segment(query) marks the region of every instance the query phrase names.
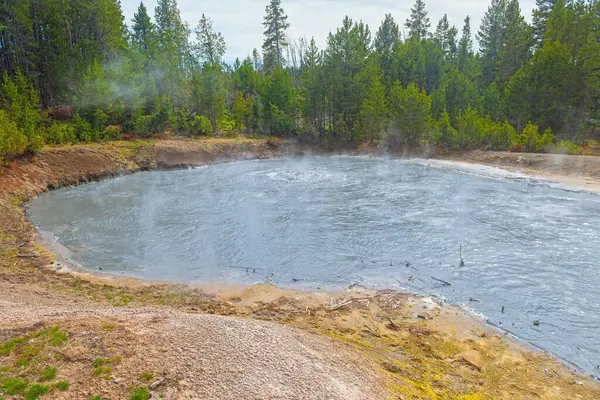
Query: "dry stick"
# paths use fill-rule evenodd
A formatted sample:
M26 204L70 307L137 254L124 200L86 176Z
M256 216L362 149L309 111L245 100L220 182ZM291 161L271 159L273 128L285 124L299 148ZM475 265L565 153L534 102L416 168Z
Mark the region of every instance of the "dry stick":
M445 285L446 286L452 286L452 284L446 281L436 278L432 276L431 277L432 279L441 283Z
M377 337L382 337L377 333L370 327L366 324L364 324L364 325L373 335Z

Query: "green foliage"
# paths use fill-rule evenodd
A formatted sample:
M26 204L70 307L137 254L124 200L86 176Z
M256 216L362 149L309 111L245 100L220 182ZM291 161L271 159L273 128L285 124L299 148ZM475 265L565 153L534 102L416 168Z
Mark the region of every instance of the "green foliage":
M45 394L49 392L50 388L46 385L34 384L29 388L25 394L24 399L27 400L36 400L38 399Z
M135 388L131 396L128 398L131 400L146 400L150 399L150 394L146 388Z
M405 38L401 40L400 28L391 15L386 15L375 35L365 23L345 17L338 29L328 34L325 49L319 49L314 38L290 43L285 35L290 25L280 0L268 0L264 21L263 58L255 48L250 58L224 65L225 39L213 29L213 20L203 14L192 39L175 0L157 0L153 18L142 2L137 9L128 32L119 0L86 1L41 1L11 1L1 6L4 17L0 32L2 76L0 90L0 157L7 159L39 151L44 143L61 144L117 139L122 132L144 137L166 133L231 135L240 131L273 135L305 135L354 143L386 137L389 145L417 146L424 140L440 146L504 150L517 140L515 130L522 131L530 121L544 129L551 128L560 140L580 143L600 131L600 27L597 1L537 0L531 26L516 0L492 0L477 32L478 52L474 53L470 18L466 17L461 35L444 15L433 34L425 2L416 0L406 24ZM47 108L70 110L59 114L49 113L59 121L48 121L43 112ZM522 146L539 152L538 141L528 138Z
M454 146L456 142L457 138L457 131L453 127L451 123L449 114L445 110L435 124L431 136L431 142L436 145L445 147L446 148L450 148Z
M33 86L21 72L17 71L13 78L4 72L0 89L3 101L2 108L7 111L10 118L16 125L18 129L27 139L26 147L29 152L36 153L43 147L43 138L39 135L38 130L41 120L41 115L39 109L39 97Z
M425 135L428 132L431 119L431 97L427 95L425 91L420 90L416 84L411 83L405 90L399 82L396 82L391 93L391 114L394 124L390 138L392 147L395 144L416 145Z
M53 386L60 391L66 391L70 387L70 383L67 381L58 381L60 382L56 382Z
M550 128L540 134L538 126L529 122L523 130L521 134L517 135L512 144L521 148L527 152L539 152L549 148L553 143L555 138Z
M583 152L581 147L573 142L567 141L560 141L550 148L551 153L561 154L578 155L582 155Z
M73 125L75 137L78 142L86 142L97 141L99 137L99 132L93 129L92 124L78 114L75 117Z
M27 147L28 139L18 127L16 123L12 121L8 113L4 110L0 110L0 163L3 159L21 155Z
M46 381L55 379L57 370L56 367L50 366L43 370L40 376L40 380L42 381Z
M198 116L199 115L195 116L193 121L190 125L190 135L209 135L213 133L213 128L212 124L208 118L202 115Z
M15 395L23 393L27 388L29 384L22 379L18 378L7 378L0 382L2 384L0 387L2 391L6 394L11 395Z
M45 139L47 143L56 144L70 144L76 142L75 130L73 125L65 123L52 122L45 132Z

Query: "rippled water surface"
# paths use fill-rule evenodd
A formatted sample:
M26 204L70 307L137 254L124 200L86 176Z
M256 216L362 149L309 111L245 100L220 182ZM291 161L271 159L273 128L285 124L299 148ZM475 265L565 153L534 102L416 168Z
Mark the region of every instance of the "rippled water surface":
M71 258L82 266L147 278L186 281L255 283L269 280L279 285L306 288L342 288L354 283L381 288L408 288L423 293L440 295L453 302L466 304L517 335L597 375L600 362L600 197L595 194L572 192L522 179L492 178L405 161L342 157L327 157L231 163L190 170L146 172L93 184L54 191L35 200L29 208L29 216L42 231L53 232L59 243L72 251ZM465 267L460 267L459 246L462 242ZM432 276L453 284L443 288Z

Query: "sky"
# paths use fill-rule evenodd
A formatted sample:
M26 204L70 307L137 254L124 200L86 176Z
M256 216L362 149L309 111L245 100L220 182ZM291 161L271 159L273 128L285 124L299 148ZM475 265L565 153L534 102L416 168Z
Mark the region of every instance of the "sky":
M288 35L290 39L309 38L314 37L320 48L324 48L328 32L336 32L346 14L354 20L361 20L369 25L374 36L386 13L391 13L398 24L403 26L415 1L413 0L284 0L282 4L290 25ZM223 34L227 45L226 60L243 59L255 48L261 49L264 28L262 24L266 6L269 0L222 0L216 1L178 0L182 17L192 28L196 27L200 18L203 13L213 20L214 29ZM472 20L471 25L473 36L477 32L482 18L486 11L491 0L425 0L433 31L443 15L447 14L451 24L456 25L461 33L465 17L469 15ZM137 9L140 0L121 0L123 9L128 25ZM522 13L531 21L531 12L535 6L535 0L520 0ZM153 17L156 0L143 0L149 12Z

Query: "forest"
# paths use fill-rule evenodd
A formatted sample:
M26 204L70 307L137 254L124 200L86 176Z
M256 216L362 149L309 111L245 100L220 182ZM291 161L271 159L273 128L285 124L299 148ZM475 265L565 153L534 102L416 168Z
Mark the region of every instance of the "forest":
M389 13L376 29L348 16L328 35L325 48L319 49L314 38L291 38L286 34L290 25L281 0L265 0L264 42L244 59L225 63L226 39L214 29L210 16L203 15L195 28L184 22L176 0L159 0L152 14L141 2L132 20L126 22L119 0L18 0L0 2L0 158L7 160L23 154L33 154L46 145L179 135L183 136L260 134L355 146L376 143L389 149L434 146L441 149L474 149L581 154L588 140L594 140L600 131L600 0L538 0L531 18L526 18L517 0L492 0L478 30L466 15L463 27L452 26L446 16L432 25L424 1L417 0L405 22L396 21Z

